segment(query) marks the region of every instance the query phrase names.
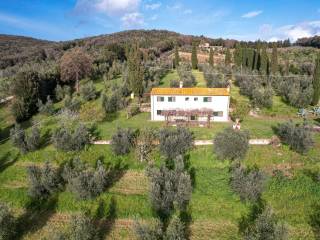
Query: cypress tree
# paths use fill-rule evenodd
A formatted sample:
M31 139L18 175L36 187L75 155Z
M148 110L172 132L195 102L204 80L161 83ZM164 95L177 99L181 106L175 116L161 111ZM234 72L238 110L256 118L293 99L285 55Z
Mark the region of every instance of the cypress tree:
M210 48L209 61L209 65L212 67L214 67L214 53L212 48Z
M126 54L127 56L128 76L128 80L130 87L130 88L134 94L140 98L142 96L143 92L144 69L142 62L140 49L138 44L134 44L128 49Z
M254 53L254 63L253 70L258 70L259 72L260 66L260 47L258 46Z
M241 57L242 55L242 65L243 67L247 67L247 47L243 47L245 48L242 48L241 53L242 51Z
M193 42L192 51L191 62L192 60L192 69L197 69L198 67L197 51L197 47L195 43L196 42Z
M231 53L229 48L227 48L225 56L225 65L228 66L231 64Z
M271 68L271 72L272 74L276 74L278 71L278 60L277 47L275 42L273 45L272 55Z
M266 75L264 74L268 74L268 70L269 60L267 53L266 46L263 46L261 53L261 57L260 70L261 74Z
M252 70L254 67L254 50L252 48L248 48L250 49L247 49L247 67Z
M312 105L316 106L319 102L320 96L320 53L317 57L315 67L314 73L313 86L314 91Z
M237 43L234 54L234 59L236 66L241 67L242 63L242 49L240 45L238 44Z
M176 69L178 67L180 62L180 58L179 53L178 44L176 44L175 49L175 56L174 65Z

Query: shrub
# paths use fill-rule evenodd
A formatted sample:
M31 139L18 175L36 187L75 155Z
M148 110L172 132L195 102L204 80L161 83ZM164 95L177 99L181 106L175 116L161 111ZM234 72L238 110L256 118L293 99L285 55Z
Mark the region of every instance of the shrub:
M257 75L236 75L236 83L239 85L240 89L240 93L249 97L251 100L254 106L259 107L268 107L266 108L272 107L272 103L273 91L271 86L270 79L266 77Z
M88 101L96 99L97 95L96 94L96 90L94 85L92 81L90 81L80 86L80 95L84 101Z
M243 236L245 240L262 240L260 239L269 240L284 240L288 239L288 231L286 226L278 220L274 214L272 209L269 207L264 207L264 209L257 209L252 215L248 217L246 225L242 231Z
M125 155L129 153L132 148L135 144L136 137L137 133L136 132L131 130L132 129L122 129L118 128L117 132L112 136L111 143L111 147L114 154L119 155Z
M290 148L302 154L307 153L314 144L313 137L312 133L309 127L305 124L301 125L297 124L295 124L291 121L289 121L289 122L281 124L278 125L277 133L279 137L282 141L290 146Z
M121 96L116 92L109 96L105 95L102 96L102 105L104 110L106 114L109 114L114 113L121 109Z
M190 132L187 128L183 128L179 127L177 129L173 129L165 128L160 130L159 133L160 149L160 153L166 157L167 159L172 160L176 158L176 157L180 155L184 155L193 147L194 141L194 136L192 132Z
M30 151L34 151L38 149L40 146L41 138L40 133L40 129L35 124L31 129L31 131L29 135L26 134L25 130L21 128L19 124L16 124L15 127L10 130L10 137L14 146L18 148L21 152L22 153L26 153Z
M32 126L30 134L26 136L26 144L29 152L30 151L34 151L38 149L40 149L39 148L41 144L41 140L40 129L36 126L38 125L33 125L35 126Z
M81 107L81 103L79 99L76 97L74 97L67 95L64 100L64 108L68 110L76 112L79 111L80 107Z
M81 124L76 124L76 126L67 126L63 124L53 132L52 136L52 140L53 144L57 149L65 151L79 151L83 149L86 145L90 143L90 136L88 128L84 125L80 123Z
M163 230L162 232L163 227L161 223L162 222L156 221L155 223L149 224L144 224L136 223L135 226L135 231L137 236L139 240L161 240L163 237Z
M54 106L52 101L50 97L51 96L47 96L47 102L45 104L39 99L38 98L37 108L38 106L38 111L42 114L48 115L52 115L54 112Z
M137 139L136 150L136 155L137 159L141 162L148 161L150 160L150 155L155 147L156 136L156 132L152 129L143 129L143 130L139 132L139 135Z
M159 168L153 167L147 169L147 176L149 177L151 186L150 187L150 197L153 209L159 216L163 219L167 218L172 212L174 208L174 202L180 211L185 211L188 205L191 198L192 188L190 176L184 169L184 163L178 161L182 159L177 158L175 161L175 168L172 170L163 165Z
M224 130L224 131L217 134L214 139L214 149L215 153L219 159L230 159L228 160L242 159L244 158L248 150L249 146L249 133L247 132L240 131L234 130L230 128L228 128Z
M28 192L30 196L34 199L41 200L47 199L48 198L59 189L61 185L61 181L59 175L58 170L56 169L47 162L46 162L44 166L45 167L39 167L35 165L31 166L28 167L27 170L29 182L29 188Z
M84 200L85 199L90 199L94 198L102 193L105 189L108 183L108 178L109 176L107 171L99 160L95 169L89 168L86 164L82 162L77 157L66 164L64 167L62 175L64 180L67 184L68 190L72 192L76 197L78 199Z
M81 107L79 113L79 117L81 121L86 122L99 122L103 121L104 117L105 117L103 109L102 109L100 104L97 105L96 102L88 102L81 105ZM94 119L93 117L94 115Z
M265 180L265 176L262 171L261 171L256 167L255 167L251 169L246 169L239 164L237 163L232 167L231 172L231 179L230 181L231 187L240 197L243 201L247 200L251 201L255 201L259 200L263 191L264 187Z
M162 223L158 221L156 221L153 223L146 225L148 224L144 224L136 223L135 226L135 231L137 235L139 240L186 240L185 226L178 217L174 217L170 222L166 229L164 229L164 227Z
M132 104L128 109L127 114L128 118L130 118L140 113L140 108L138 104Z
M14 233L15 235L16 222L14 217L12 213L6 204L0 202L0 239L3 240L8 240L13 239Z
M66 96L71 96L71 90L70 86L66 85L63 87L60 86L62 85L57 85L55 91L55 95L57 100L59 101L63 100Z
M248 114L250 110L250 105L244 102L236 102L232 112L230 114L233 121L236 121L236 119L240 119L238 120L243 121L244 119Z
M23 70L19 71L12 82L11 89L12 94L16 97L13 100L12 108L12 112L17 122L21 122L30 118L38 111L36 105L39 93L39 75L37 71L33 69Z
M25 138L26 138L25 133L25 131L21 128L19 124L16 124L10 131L10 137L13 145L19 149L22 153L24 153L28 152L28 149Z
M184 224L178 217L174 217L170 222L166 230L165 237L165 239L172 240L187 240L185 229L185 225Z
M196 85L196 81L195 78L192 73L192 70L189 64L181 64L178 68L178 74L181 82L182 80L183 84L183 87L192 87Z
M66 239L73 240L95 240L99 239L98 237L97 228L95 223L93 219L87 215L83 214L79 214L73 216L69 225L69 228L66 235Z
M174 79L170 81L170 87L172 88L176 88L180 87L180 81L179 81L175 79Z
M223 74L217 72L211 67L206 67L203 69L204 73L204 79L205 77L207 87L212 88L223 88L227 87L229 83L228 82L227 78L225 78Z

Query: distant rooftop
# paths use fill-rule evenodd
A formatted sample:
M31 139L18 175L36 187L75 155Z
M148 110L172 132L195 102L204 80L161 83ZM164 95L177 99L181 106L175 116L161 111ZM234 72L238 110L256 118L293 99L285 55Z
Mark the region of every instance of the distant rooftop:
M153 88L151 92L151 95L167 95L196 96L230 96L230 92L228 88Z

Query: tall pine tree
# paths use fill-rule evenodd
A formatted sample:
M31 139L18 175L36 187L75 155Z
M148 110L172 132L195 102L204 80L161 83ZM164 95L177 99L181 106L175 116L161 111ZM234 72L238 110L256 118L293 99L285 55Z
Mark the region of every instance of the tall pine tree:
M198 64L197 51L197 47L195 42L193 42L192 47L192 54L191 58L192 64L192 69L196 69L198 68Z
M128 48L126 53L127 57L128 77L128 79L129 85L133 93L140 98L142 96L143 92L144 69L142 62L142 56L138 44L134 44L129 48Z
M314 74L313 85L314 93L313 98L312 105L315 105L314 106L318 104L320 99L320 53L317 57L315 67Z
M278 71L278 59L277 46L275 42L273 45L272 55L271 66L271 74L275 75Z
M176 69L178 67L180 63L180 59L179 52L178 44L176 44L175 49L175 56L174 65Z
M214 52L212 48L210 48L209 61L209 65L212 67L214 67Z
M225 64L226 66L230 66L232 60L231 57L231 53L229 48L227 48L225 56Z
M261 53L261 54L260 71L262 75L264 75L268 74L269 70L268 72L269 64L269 60L266 48L266 46L263 46Z

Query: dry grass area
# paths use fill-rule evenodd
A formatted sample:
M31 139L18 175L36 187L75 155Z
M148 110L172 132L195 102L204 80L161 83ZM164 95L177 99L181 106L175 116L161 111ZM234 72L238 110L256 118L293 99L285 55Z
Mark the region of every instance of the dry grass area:
M207 63L209 60L209 54L201 53L199 53L197 54L198 58L198 62L201 63ZM191 53L187 52L181 52L180 50L179 54L180 58L185 61L191 61ZM214 62L217 63L222 64L224 61L224 55L220 54L215 54L214 57ZM173 54L169 57L172 58L174 57L174 54Z
M148 191L148 180L143 171L128 170L122 177L119 181L115 183L115 184L110 190L111 192L115 192L127 195L138 194L146 194Z

